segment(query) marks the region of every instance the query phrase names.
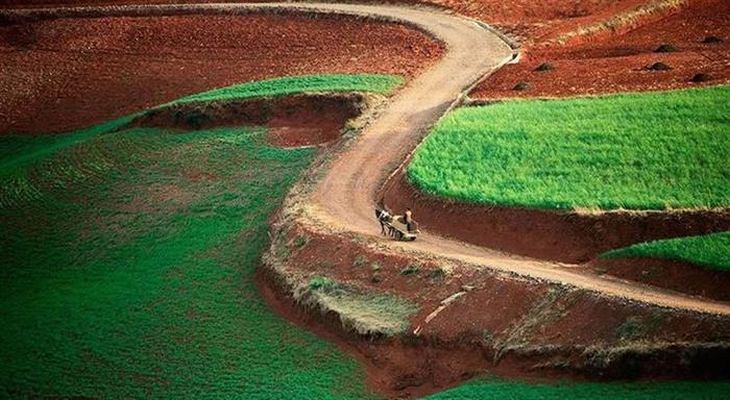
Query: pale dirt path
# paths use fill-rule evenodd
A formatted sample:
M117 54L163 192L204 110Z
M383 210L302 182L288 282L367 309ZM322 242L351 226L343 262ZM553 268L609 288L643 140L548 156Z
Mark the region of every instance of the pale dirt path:
M267 3L251 4L202 4L65 7L15 11L19 13L61 14L67 17L121 15L138 16L176 13L231 12L273 8L371 16L404 22L418 27L445 42L448 48L444 57L435 65L411 82L393 98L384 111L363 131L361 136L351 148L337 156L311 196L308 216L337 230L365 235L394 250L405 252L415 252L442 257L519 275L572 286L609 296L671 308L730 316L730 304L692 297L639 284L582 273L572 266L528 259L505 254L427 233L421 234L416 242L407 243L386 241L378 236L379 230L373 214L373 207L383 183L424 137L428 130L477 81L500 67L511 59L512 51L498 36L474 21L436 11L395 6L321 3Z

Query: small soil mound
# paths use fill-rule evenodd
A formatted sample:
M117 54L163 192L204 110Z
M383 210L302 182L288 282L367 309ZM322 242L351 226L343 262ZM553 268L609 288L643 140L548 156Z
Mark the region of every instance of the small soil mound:
M187 104L160 110L153 110L134 121L133 125L138 126L188 129L205 129L223 126L264 126L268 128L268 139L273 145L283 147L293 147L323 144L338 139L346 121L361 114L366 105L364 96L355 92L347 94L320 94L256 99L224 103L202 104Z
M541 63L535 70L535 71L540 72L545 72L550 71L554 69L554 66L550 63Z
M706 36L702 42L702 43L709 44L718 44L723 42L723 39L719 37L715 36Z
M528 36L531 40L522 40L525 50L522 61L535 60L504 66L491 77L478 85L470 94L470 98L483 100L520 97L553 98L626 92L666 90L692 87L690 79L695 72L710 73L717 82L730 80L730 72L726 61L730 56L730 34L726 17L730 12L730 0L694 0L684 2L683 7L667 9L654 15L644 16L617 30L606 29L605 34L593 36L584 40L560 44L545 42L566 31L567 25L550 24L539 29L551 31L547 36ZM649 74L644 67L658 61L670 63L673 70ZM556 70L545 74L534 73L535 66L547 59L559 66ZM530 73L531 90L518 92L512 89L516 82L526 77ZM668 44L676 48L677 52L665 53L657 52L661 44ZM715 44L701 44L705 37L711 35L725 41ZM714 53L704 58L696 52L711 49ZM672 54L665 59L656 59L659 54ZM607 15L603 15L592 21L601 20L606 21ZM576 21L577 25L583 25L588 21Z
M661 62L657 62L647 67L648 70L655 71L668 71L672 69L670 66L664 63Z
M650 285L669 289L688 294L695 295L722 301L730 301L730 292L726 289L730 283L730 273L710 270L690 263L668 260L648 258L628 258L624 259L598 260L591 263L591 268L598 273L603 273L623 279L640 282Z
M529 89L530 87L529 83L528 83L524 81L519 81L513 88L513 90L518 91L525 91Z
M668 53L677 52L678 50L676 47L670 44L663 44L658 47L655 50L656 53Z
M699 73L695 75L691 78L691 82L697 83L706 82L712 80L712 78L709 74L703 73Z

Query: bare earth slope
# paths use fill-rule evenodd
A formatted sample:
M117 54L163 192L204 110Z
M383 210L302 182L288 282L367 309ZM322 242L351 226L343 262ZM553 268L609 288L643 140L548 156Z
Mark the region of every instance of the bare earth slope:
M511 59L512 51L498 36L472 20L437 12L392 6L371 6L344 4L303 4L267 3L253 6L212 4L202 5L137 6L86 8L66 8L63 12L69 15L121 13L136 14L212 10L242 10L254 7L295 9L372 16L402 21L425 30L446 43L448 49L441 61L414 80L394 98L385 110L364 131L361 137L351 148L337 156L311 196L309 217L340 230L366 235L375 241L376 227L371 213L380 189L390 172L401 162L425 135L429 127L441 117L481 77L492 72ZM568 266L513 257L430 234L424 232L415 243L382 242L385 246L402 251L415 251L447 258L543 280L565 284L611 296L673 308L725 315L730 314L730 305L691 297L632 283L576 273Z

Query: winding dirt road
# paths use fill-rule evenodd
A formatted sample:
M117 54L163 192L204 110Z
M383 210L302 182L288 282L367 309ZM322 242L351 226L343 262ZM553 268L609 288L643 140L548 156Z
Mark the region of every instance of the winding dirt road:
M424 232L416 242L406 243L386 241L377 236L379 229L373 217L373 208L381 188L391 173L399 168L434 123L450 109L474 84L512 59L513 51L498 35L476 21L436 11L395 6L316 3L210 4L95 6L14 10L13 13L71 17L98 16L139 16L190 13L230 13L280 9L368 16L403 22L427 32L447 44L447 52L439 62L410 83L392 99L385 110L364 131L354 145L337 156L311 196L307 216L338 230L365 235L396 251L424 253L527 277L558 283L628 300L672 308L713 314L730 315L730 304L692 297L639 284L582 273L574 266L539 261L507 255Z

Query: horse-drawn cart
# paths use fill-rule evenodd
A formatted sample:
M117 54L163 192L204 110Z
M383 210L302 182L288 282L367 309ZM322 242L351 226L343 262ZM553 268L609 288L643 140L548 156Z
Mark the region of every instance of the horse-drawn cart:
M388 213L380 209L376 208L375 210L376 216L381 225L381 232L383 235L387 235L397 240L404 241L412 241L416 240L418 232L417 223L413 220L410 227L405 222L404 216L392 216Z

